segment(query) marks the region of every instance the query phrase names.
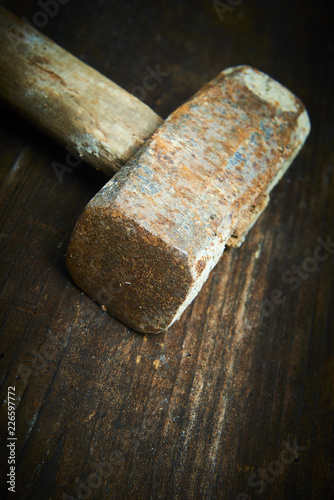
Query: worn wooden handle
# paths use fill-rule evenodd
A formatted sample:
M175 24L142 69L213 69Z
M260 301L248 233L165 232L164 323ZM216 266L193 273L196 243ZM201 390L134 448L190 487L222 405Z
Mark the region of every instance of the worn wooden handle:
M111 175L126 163L162 122L162 119L147 106L135 97L66 51L46 37L0 6L0 96L26 118L65 147L69 148L95 167Z

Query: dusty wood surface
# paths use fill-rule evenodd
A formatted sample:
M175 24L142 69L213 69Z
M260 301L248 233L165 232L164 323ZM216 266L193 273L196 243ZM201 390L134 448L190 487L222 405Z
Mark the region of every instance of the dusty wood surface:
M43 28L43 32L123 87L140 95L158 114L164 117L225 67L245 63L258 67L290 88L306 103L313 130L306 146L286 176L273 191L271 202L240 249L227 252L190 308L168 333L147 338L133 332L105 313L73 285L65 269L64 256L70 232L83 207L106 180L83 163L64 175L60 184L51 163L66 163L67 152L5 108L1 107L0 138L1 176L1 399L6 402L8 387L16 387L16 495L7 492L7 402L1 407L1 486L4 498L43 499L81 498L196 499L328 499L334 496L333 461L333 249L319 249L319 241L333 240L333 65L334 46L329 8L308 2L297 5L290 2L243 2L225 13L222 21L210 2L138 3L69 1ZM36 1L0 3L30 20L41 10ZM158 66L166 74L155 88L145 90L143 82L149 68Z

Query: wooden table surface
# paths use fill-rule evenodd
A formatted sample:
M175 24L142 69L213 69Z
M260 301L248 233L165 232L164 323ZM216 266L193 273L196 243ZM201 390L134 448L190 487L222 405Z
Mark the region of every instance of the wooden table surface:
M1 455L1 498L38 499L322 499L334 498L334 448L333 425L334 396L333 293L334 232L333 75L334 41L330 3L246 0L157 2L139 1L48 1L50 15L41 15L43 1L0 1L3 5L40 28L42 32L126 89L135 93L164 118L225 67L250 63L287 86L303 100L309 112L313 130L304 149L272 194L271 203L240 249L226 252L196 299L169 332L155 336L139 335L108 315L72 283L63 261L72 228L84 206L107 180L84 163L63 175L61 184L55 173L55 162L65 165L67 152L4 106L0 106L1 238ZM14 386L16 395L16 494L8 492L7 401L8 388ZM153 90L145 88L145 77L150 69L164 73Z

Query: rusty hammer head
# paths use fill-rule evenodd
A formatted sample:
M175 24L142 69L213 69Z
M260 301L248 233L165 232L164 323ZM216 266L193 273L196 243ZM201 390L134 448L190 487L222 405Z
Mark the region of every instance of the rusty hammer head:
M75 282L96 301L105 306L110 313L137 331L153 333L167 329L181 314L196 295L228 244L241 241L266 204L269 192L284 173L304 143L310 128L307 114L301 102L285 88L261 72L246 66L239 66L223 72L171 115L120 172L116 174L90 202L76 224L67 254L67 266Z

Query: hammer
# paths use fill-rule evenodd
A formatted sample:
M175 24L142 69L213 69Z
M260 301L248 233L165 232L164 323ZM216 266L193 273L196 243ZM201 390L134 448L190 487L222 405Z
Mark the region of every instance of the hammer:
M302 147L310 131L309 117L301 101L283 86L265 74L249 66L227 68L164 121L142 102L67 52L0 6L0 95L20 113L50 136L94 166L110 176L118 171L86 207L73 230L66 257L67 267L77 285L118 319L139 332L156 333L166 330L178 319L197 294L227 246L239 246L268 203L269 193L285 172Z

